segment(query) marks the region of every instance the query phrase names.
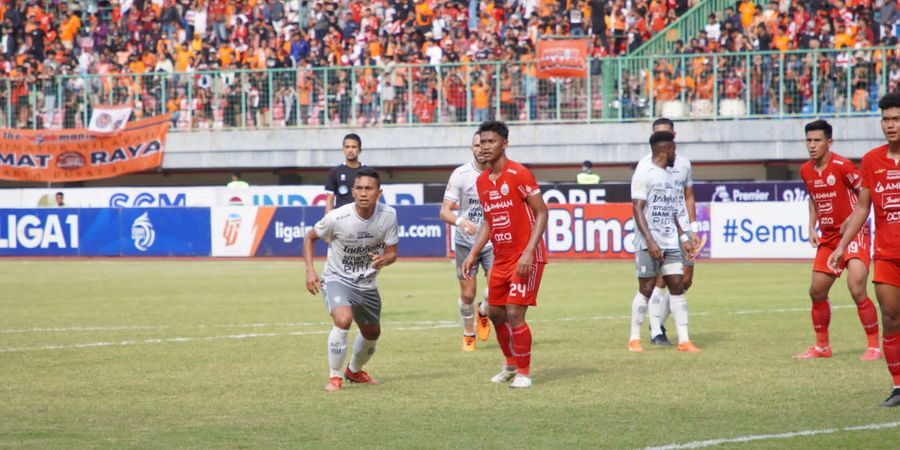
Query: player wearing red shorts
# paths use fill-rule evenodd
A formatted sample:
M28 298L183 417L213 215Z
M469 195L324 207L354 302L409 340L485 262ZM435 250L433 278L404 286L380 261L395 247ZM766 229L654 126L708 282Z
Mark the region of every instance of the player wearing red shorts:
M525 318L529 306L535 306L544 266L547 262L547 253L543 240L547 222L548 212L533 174L525 167L507 158L505 152L508 145L508 128L503 122L487 121L480 125L481 148L479 156L488 162L488 168L475 180L485 219L475 243L462 266L462 273L469 278L477 256L489 240L493 243L495 261L490 272L488 300L491 320L494 326L499 345L506 359L506 366L490 380L496 384L511 381L510 388L531 388L530 367L532 335Z
M874 252L874 270L873 281L882 316L882 348L888 369L893 379L893 389L890 395L881 405L887 407L900 406L900 93L892 93L884 96L878 103L882 113L881 125L887 144L871 150L863 157L861 167L861 183L858 202L849 219L841 239L828 261L828 266L834 270L839 269L846 249L867 220L870 208L874 206L875 229Z
M832 141L832 127L826 120L816 120L805 125L806 145L811 159L800 167L800 174L809 193L809 226L810 244L817 250L809 293L812 303L811 316L817 342L806 351L794 356L794 359L831 358L828 329L832 317L828 295L831 287L843 269L848 269L847 284L857 308L858 316L865 331L868 343L865 353L859 359L863 361L877 360L882 358L878 337L878 316L874 305L868 297L866 285L870 260L870 229L865 225L849 245L838 270L833 272L827 265L828 259L841 237L839 228L850 215L856 203L861 180L856 166L848 159L831 151ZM821 231L821 238L816 231L816 223Z

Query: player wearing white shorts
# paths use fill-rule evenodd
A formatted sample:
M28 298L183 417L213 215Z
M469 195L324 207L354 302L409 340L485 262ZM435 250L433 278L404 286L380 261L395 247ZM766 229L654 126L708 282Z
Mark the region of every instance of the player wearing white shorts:
M679 338L678 352L697 352L701 351L689 340L687 304L684 295L682 254L693 259L693 246L685 231L688 225L683 199L679 196L675 175L669 169L675 165L676 149L673 133L666 131L654 132L650 139L652 154L650 159L641 161L636 168L631 187L634 221L639 231L636 235L638 251L635 256L639 289L632 302L631 336L627 348L633 352L643 352L640 335L645 313L658 275L662 275L671 293L672 310L674 314Z
M450 176L440 211L440 217L444 222L457 227L454 240L456 272L460 285L460 295L458 301L458 306L463 325L463 351L475 351L476 324L478 338L484 342L490 337L490 320L488 314L488 303L484 300L475 307L474 302L477 290L476 276L480 264L486 276L493 263L493 247L489 242L479 254L472 272L467 280L461 270L462 263L470 253L478 231L484 220L484 216L477 192L476 181L479 175L485 170L487 163L479 156L480 148L480 136L477 132L473 137L471 149L473 156L473 160L455 169ZM452 209L456 204L459 208L457 214Z
M321 291L334 324L328 338L329 383L325 386L325 391L336 391L342 388L342 377L354 383L380 384L361 369L373 355L380 332L380 320L381 302L375 279L380 269L395 262L397 257L398 233L397 213L393 208L377 202L381 195L380 178L374 169L362 167L357 174L352 187L354 202L331 210L306 234L303 245L306 270L306 287L311 294L316 295ZM320 280L313 264L314 242L319 239L329 244L326 263ZM360 331L355 341L350 362L345 371L341 371L346 356L349 329L354 320Z

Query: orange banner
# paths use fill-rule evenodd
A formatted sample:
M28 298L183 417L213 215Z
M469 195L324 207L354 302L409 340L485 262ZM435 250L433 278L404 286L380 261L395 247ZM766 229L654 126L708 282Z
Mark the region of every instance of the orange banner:
M568 39L566 40L539 40L537 47L537 78L583 78L587 76L588 50L588 39Z
M125 174L161 167L165 146L167 132L171 123L169 114L127 123L125 129L113 135L105 136L94 135L85 129L53 130L34 130L0 129L0 179L25 181L52 182L78 181L109 178Z

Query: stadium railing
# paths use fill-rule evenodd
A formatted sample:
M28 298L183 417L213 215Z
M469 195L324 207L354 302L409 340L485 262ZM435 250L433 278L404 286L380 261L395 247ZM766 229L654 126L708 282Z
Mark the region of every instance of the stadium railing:
M877 114L877 97L900 88L898 80L888 77L889 66L900 67L900 50L892 48L753 52L592 59L587 78L537 79L535 62L482 62L466 64L312 68L272 70L65 76L43 79L0 79L0 126L15 128L73 128L87 124L93 105L131 103L137 118L172 112L173 130L282 128L289 127L441 125L499 119L515 123L583 123L637 120L665 116L679 120L870 115Z

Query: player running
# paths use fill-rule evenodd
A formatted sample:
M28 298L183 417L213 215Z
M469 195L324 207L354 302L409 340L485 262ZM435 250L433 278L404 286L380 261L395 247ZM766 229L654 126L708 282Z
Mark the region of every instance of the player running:
M828 261L828 267L837 272L845 261L844 252L855 239L867 220L870 208L874 207L875 228L873 281L882 316L882 347L887 366L893 380L893 390L887 399L880 404L885 407L895 407L900 405L900 93L890 93L881 98L879 105L882 114L881 125L887 144L871 150L863 156L861 167L861 182L858 201L846 225L840 241Z
M680 201L685 209L691 228L683 230L691 240L695 252L700 252L699 226L696 220L696 208L693 190L692 167L690 160L686 157L681 155L676 155L674 166L666 169L675 176L676 192L680 197ZM671 300L668 289L662 275L659 275L649 301L649 310L651 343L655 345L671 346L664 325L671 312ZM684 291L686 291L691 287L693 278L695 259L682 254ZM653 122L652 132L665 131L671 132L675 137L674 122L667 118L659 118ZM652 157L652 153L642 158L649 163Z
M827 266L828 258L841 238L840 227L850 215L856 203L861 181L857 167L848 159L831 151L832 141L832 126L824 120L816 120L805 125L806 145L811 159L800 167L800 174L809 194L809 224L810 244L817 249L809 294L812 301L811 315L817 343L805 352L795 355L794 359L828 358L832 356L828 330L831 318L829 291L843 269L847 269L847 286L856 305L859 318L867 337L867 349L859 360L866 361L882 359L878 336L878 316L874 305L867 295L867 282L870 257L870 231L868 225L863 226L849 246L837 271L833 271ZM816 229L817 221L822 234L819 238Z
M529 306L535 306L544 266L547 262L547 253L543 239L548 217L548 212L533 174L521 164L508 159L505 153L508 143L509 130L503 122L488 121L481 124L479 131L481 141L480 156L487 163L490 170L486 170L477 178L476 185L485 216L485 221L469 254L462 264L462 272L467 279L472 277L471 272L478 256L489 239L493 244L495 261L489 276L489 294L490 316L500 348L506 359L506 366L490 380L496 384L511 381L510 388L529 388L533 385L530 373L532 335L525 318Z
M476 186L476 179L487 167L486 161L479 156L480 148L480 138L478 132L473 136L471 149L473 156L473 160L455 169L451 175L444 196L439 216L444 222L456 226L455 241L456 272L460 285L460 296L458 300L458 306L463 325L463 351L474 351L476 347L476 323L478 338L483 341L488 340L490 333L488 303L484 301L478 303L477 308L474 304L477 288L476 277L479 263L487 276L493 262L493 248L489 242L476 258L474 271L469 278L463 276L461 265L471 251L477 232L483 220L483 214ZM459 205L458 215L452 211L453 205Z
M354 383L381 384L361 369L372 357L380 331L381 298L374 281L380 269L394 263L397 257L398 225L396 210L378 202L381 192L379 173L370 168L360 168L352 185L354 202L330 211L306 234L303 245L306 270L306 287L312 295L318 294L320 287L334 324L328 339L329 380L325 391L339 391L342 386L342 377ZM321 281L313 264L314 241L321 239L329 244L327 258ZM355 321L359 329L353 348L351 360L345 371L341 371L347 351L348 335L351 321Z
M666 131L657 131L649 138L652 151L651 159L641 161L636 168L632 181L631 190L634 220L639 231L636 235L639 252L635 254L639 289L632 302L631 336L627 348L633 352L644 352L639 339L646 309L658 275L662 276L668 286L679 339L677 350L683 352L701 352L689 338L687 305L684 294L682 251L689 259L694 257L693 246L688 236L684 231L688 225L684 204L679 193L674 173L668 170L674 166L676 158L676 147L673 133Z

